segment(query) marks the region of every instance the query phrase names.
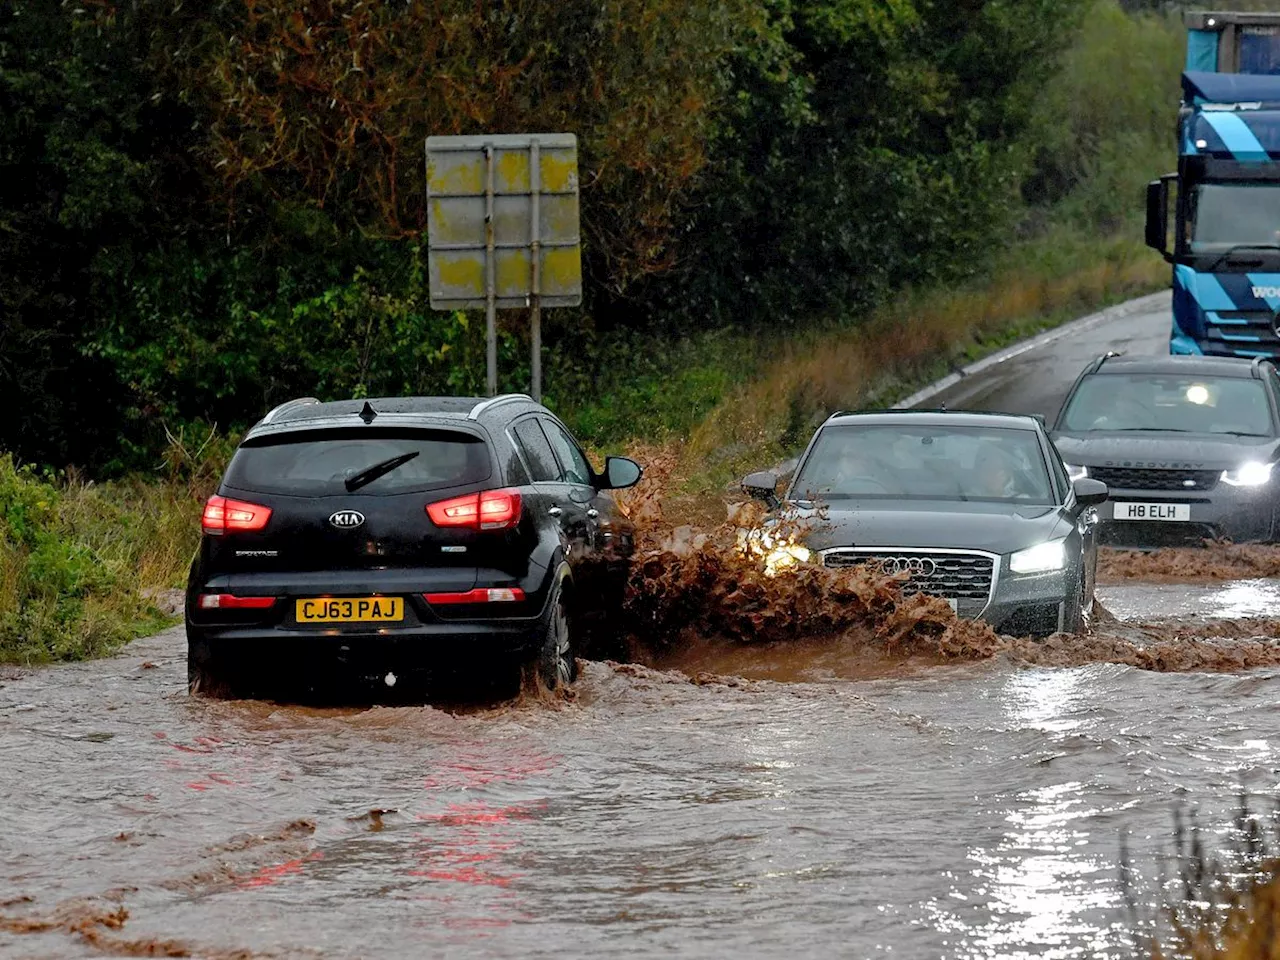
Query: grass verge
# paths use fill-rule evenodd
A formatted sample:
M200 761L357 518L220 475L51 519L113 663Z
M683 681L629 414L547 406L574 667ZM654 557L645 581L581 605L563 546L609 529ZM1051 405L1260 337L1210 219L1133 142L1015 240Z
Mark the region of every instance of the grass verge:
M166 626L172 619L157 601L156 592L182 583L198 529L199 503L186 484L139 479L102 485L16 466L11 456L0 456L0 661L27 665L104 655L132 639Z

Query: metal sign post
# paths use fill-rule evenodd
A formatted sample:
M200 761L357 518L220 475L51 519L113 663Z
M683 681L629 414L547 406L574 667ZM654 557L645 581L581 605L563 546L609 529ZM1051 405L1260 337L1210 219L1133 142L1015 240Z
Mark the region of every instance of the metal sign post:
M569 134L436 136L427 139L428 248L430 306L437 310L486 308L486 383L490 395L497 394L497 309L530 308L532 396L541 399L541 307L575 306L581 303L581 268L576 135Z

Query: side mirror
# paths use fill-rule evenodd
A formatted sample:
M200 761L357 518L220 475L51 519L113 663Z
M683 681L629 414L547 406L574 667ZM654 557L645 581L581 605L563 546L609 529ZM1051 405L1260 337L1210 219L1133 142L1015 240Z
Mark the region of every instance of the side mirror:
M605 469L599 485L600 489L624 489L634 486L642 477L643 471L639 464L629 458L616 456L606 457Z
M1172 260L1168 248L1168 217L1169 187L1171 182L1176 179L1176 174L1170 174L1148 183L1146 195L1146 215L1145 238L1146 245L1161 253L1166 260Z
M1104 503L1109 498L1109 491L1106 485L1100 481L1086 477L1082 477L1073 481L1073 488L1078 508L1082 509Z
M771 508L777 506L780 502L776 493L776 489L779 477L773 471L759 471L751 474L744 478L741 485L744 492L753 498L766 502Z

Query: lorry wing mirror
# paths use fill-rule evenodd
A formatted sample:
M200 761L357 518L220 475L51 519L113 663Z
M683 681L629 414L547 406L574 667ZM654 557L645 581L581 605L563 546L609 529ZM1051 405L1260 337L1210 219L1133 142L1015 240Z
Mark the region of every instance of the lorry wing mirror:
M1146 216L1145 239L1146 245L1161 253L1166 260L1172 260L1168 247L1168 222L1169 186L1176 178L1177 174L1170 174L1148 183L1146 197Z

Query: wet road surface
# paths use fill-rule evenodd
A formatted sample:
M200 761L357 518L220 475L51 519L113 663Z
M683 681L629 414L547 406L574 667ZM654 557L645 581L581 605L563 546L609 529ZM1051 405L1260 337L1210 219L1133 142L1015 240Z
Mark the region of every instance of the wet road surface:
M931 407L944 405L949 409L989 410L1042 415L1052 424L1072 383L1090 361L1109 351L1140 355L1167 354L1170 323L1170 297L1166 293L1137 300L1145 309L1120 318L1087 326L1070 335L1021 352L981 371L930 398L924 405Z
M532 956L1063 957L1131 956L1119 871L1121 834L1128 833L1144 899L1160 899L1155 879L1170 853L1173 809L1188 805L1211 830L1230 824L1241 788L1273 795L1280 775L1280 670L1235 674L1157 673L1098 663L1049 670L1004 659L948 666L878 657L835 643L689 649L651 667L589 663L572 700L525 697L508 704L449 713L427 707L329 710L186 697L183 634L173 629L105 661L0 675L0 957L136 956L148 951L214 957ZM1024 354L963 385L951 402L1033 410L1069 384L1088 357L1121 342L1162 347L1167 316L1149 315ZM1120 584L1103 588L1101 602L1118 618L1256 616L1270 613L1280 589L1272 579L1201 586Z

